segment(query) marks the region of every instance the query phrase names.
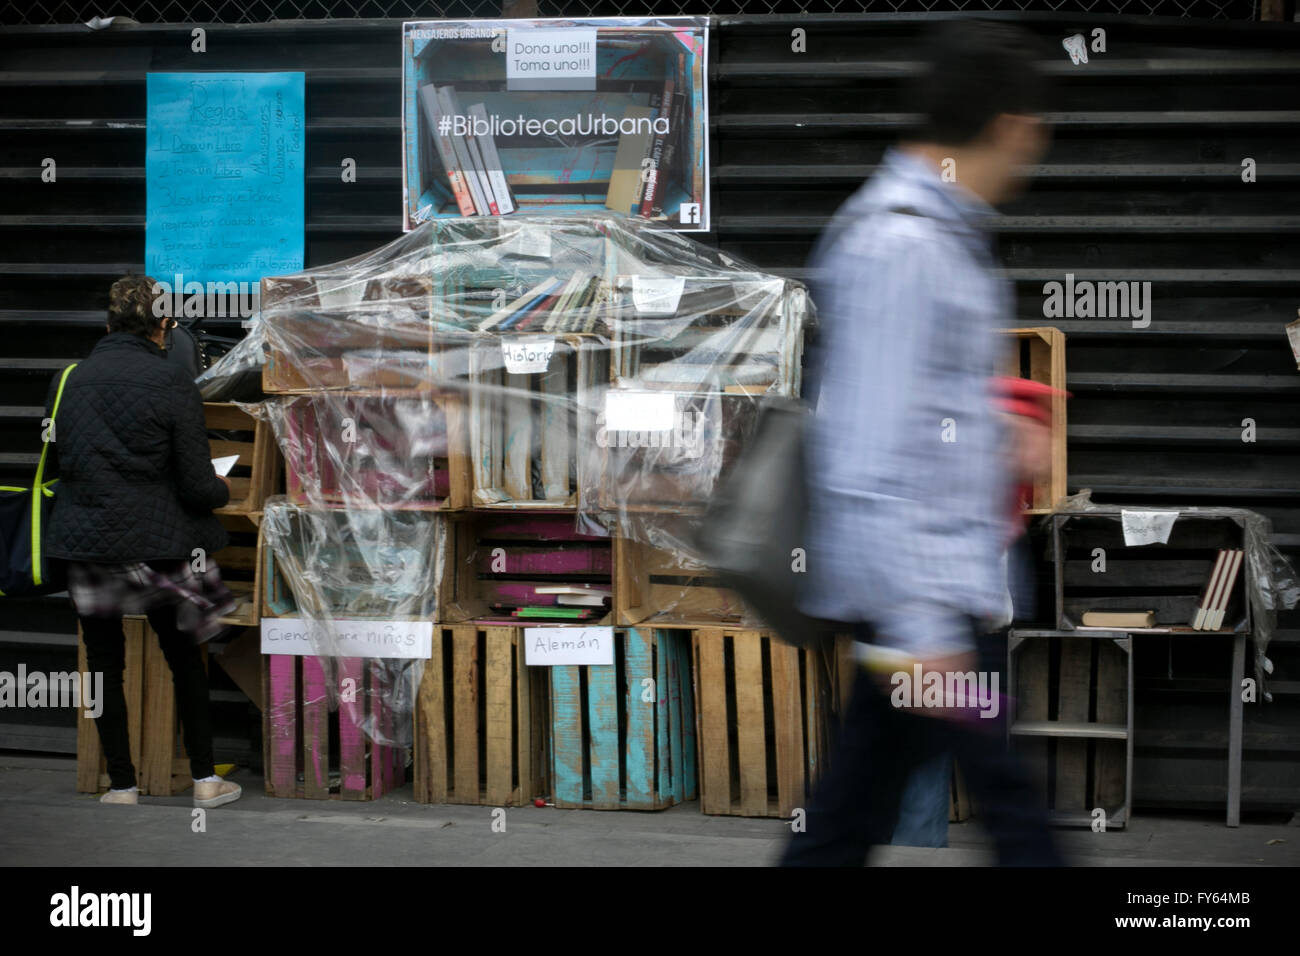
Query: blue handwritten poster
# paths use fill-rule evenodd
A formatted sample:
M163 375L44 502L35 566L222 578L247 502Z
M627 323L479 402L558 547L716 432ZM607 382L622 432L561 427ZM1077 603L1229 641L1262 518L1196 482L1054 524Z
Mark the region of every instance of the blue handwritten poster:
M150 73L147 80L147 176L146 271L156 279L170 283L178 273L187 282L256 282L264 276L296 272L304 268L304 73Z

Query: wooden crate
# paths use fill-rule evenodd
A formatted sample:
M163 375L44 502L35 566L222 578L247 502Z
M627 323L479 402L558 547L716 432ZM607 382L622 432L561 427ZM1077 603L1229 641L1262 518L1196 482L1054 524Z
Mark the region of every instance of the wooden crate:
M263 390L269 393L300 393L333 388L432 388L437 359L428 305L433 281L425 274L365 276L352 271L263 278L261 288L260 308L268 327L266 363L263 367Z
M831 700L830 674L821 649L802 649L783 644L766 632L711 628L692 631L699 746L701 811L707 814L789 818L796 808L805 807L827 751Z
M603 409L597 418L596 441L600 471L590 486L603 510L611 512L697 513L705 509L716 487L736 462L757 425L761 397L741 391L733 392L674 392L674 428L666 431L631 431L606 428ZM610 391L612 401L619 393Z
M238 455L239 459L228 475L231 490L229 503L216 511L220 515L246 515L260 511L265 498L278 492L281 472L281 457L271 426L231 403L204 403L205 423L209 433L210 457L217 458Z
M840 634L834 636L830 678L833 696L832 709L836 723L844 719L853 693L859 667L854 654L854 640L851 636ZM954 760L950 785L949 823L963 822L973 815L972 805L964 777L958 764Z
M464 426L463 397L451 393L355 391L298 396L283 402L286 479L286 492L291 500L302 505L343 504L356 508L431 510L465 508L470 504L470 475Z
M554 349L545 372L512 374L504 366L501 337L490 335L470 349L469 443L475 508L576 508L587 458L582 449L596 436L596 402L608 383L609 348L598 335L553 335ZM507 338L529 343L537 337L524 334Z
M761 628L761 623L735 592L722 587L706 568L695 566L671 553L643 543L617 536L614 540L614 578L615 624L696 628L705 627Z
M609 590L612 582L612 546L609 538L576 532L572 514L527 513L490 511L450 515L446 517L446 553L438 595L439 621L450 624L474 620L508 625L555 624L555 620L530 621L511 617L509 611L493 610L494 605L506 607L556 605L554 595L537 595L533 589L542 585L584 585ZM588 626L612 624L612 613L582 623Z
M394 740L395 717L387 704L394 692L384 661L358 658L323 658L287 655L263 655L263 742L266 794L276 797L358 800L373 800L405 783L405 750L368 740L359 725L370 721L383 737ZM326 681L333 682L337 694L329 694ZM331 710L331 697L339 703Z
M1219 549L1243 549L1245 512L1239 515L1198 515L1186 509L1173 525L1167 543L1127 547L1124 541L1120 509L1056 515L1051 519L1054 566L1057 629L1069 631L1081 625L1084 612L1092 610L1155 610L1157 626L1178 634L1207 634L1191 628L1201 592L1210 578ZM1220 633L1249 633L1253 614L1247 596L1253 587L1253 572L1249 561L1244 561L1238 574Z
M131 759L136 771L137 785L143 795L171 796L182 792L192 785L190 764L182 744L172 675L155 633L143 617L125 617L123 621L125 640L125 662L123 687L126 703ZM77 791L95 793L109 788L110 784L96 723L79 708L77 715ZM88 673L84 641L78 628L78 673ZM206 646L202 653L207 662Z
M1001 371L1003 375L1029 379L1065 391L1066 384L1065 335L1054 327L1003 329L999 331L1013 340L1012 348L1006 353L1006 363ZM1024 512L1030 515L1050 514L1067 491L1067 398L1062 394L1051 399L1052 435L1050 475L1034 484L1031 504Z
M423 562L418 579L408 583L419 586L399 594L385 591L379 570L391 564L391 555L363 553L373 547L372 542L359 543L354 535L358 525L348 521L348 511L324 509L299 515L291 508L287 515L291 530L281 547L290 551L295 566L315 562L328 566L327 580L310 586L318 589L316 596L324 605L320 613L336 618L429 620L436 610L439 556L443 549L443 530L436 515L404 509L379 518L377 523L389 546L402 545L408 556ZM298 616L300 608L291 574L286 576L271 545L269 533L264 533L261 548L261 616L266 617ZM322 516L342 523L322 541L311 520ZM360 527L369 534L374 528L368 521Z
M614 335L613 382L620 387L678 388L699 392L737 389L746 393L797 396L800 392L804 333L808 309L806 290L798 283L763 273L738 273L731 277L687 277L671 315L640 313L636 306L636 290L642 276L621 275L613 283Z
M260 622L261 610L262 576L260 514L238 515L219 513L218 517L230 536L226 547L214 553L212 557L220 569L223 581L239 603L235 610L221 619L222 623L237 626L255 626Z
M615 664L608 666L566 666L546 668L550 683L550 740L553 801L557 807L657 810L695 798L697 786L695 730L689 635L678 631L629 628L615 632Z
M480 627L472 625L435 626L432 658L426 662L416 701L414 791L417 802L521 807L545 792L545 675L524 665L523 629L512 627Z
M1008 646L1008 680L1012 690L1008 720L1009 739L1029 770L1038 791L1044 795L1054 820L1065 825L1091 825L1093 808L1105 809L1108 827L1125 827L1131 807L1132 752L1132 710L1131 636L1112 637L1116 632L1090 632L1090 636L1069 637L1056 632L1019 631L1013 631Z

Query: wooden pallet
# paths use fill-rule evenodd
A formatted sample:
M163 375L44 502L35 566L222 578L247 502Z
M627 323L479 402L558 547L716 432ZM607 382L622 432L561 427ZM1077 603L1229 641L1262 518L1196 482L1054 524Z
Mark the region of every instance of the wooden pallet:
M155 633L143 617L125 617L123 621L126 661L123 676L123 688L126 701L131 760L136 770L137 785L143 795L169 796L181 793L192 785L190 766L181 738L172 675ZM77 791L95 793L109 788L110 783L95 721L78 708L77 719ZM88 672L84 640L78 628L78 673Z
M395 740L395 717L386 703L394 693L384 661L356 658L324 658L284 655L263 655L263 742L266 792L269 796L317 799L372 800L404 784L405 758L403 749L369 741L359 725L371 721L382 737ZM327 681L334 683L334 694L328 692Z
M474 620L506 625L523 625L529 622L493 610L493 605L520 606L555 605L555 596L535 594L535 587L545 585L586 585L609 590L612 582L612 547L608 537L581 534L574 530L574 515L488 511L450 515L446 520L446 552L438 598L438 611L441 622L451 624ZM600 619L582 622L589 626L612 623L609 613ZM533 622L555 624L553 619Z
M615 632L615 663L610 666L564 666L547 668L550 685L550 742L553 801L557 807L657 810L695 798L697 788L695 729L689 635L675 631L632 628Z
M239 459L228 475L231 490L229 503L216 511L220 515L246 515L259 512L266 497L278 493L281 470L281 458L271 426L231 403L204 403L205 424L209 434L210 457L217 458L238 455Z
M722 587L707 568L696 566L672 553L616 535L613 546L614 569L615 622L620 625L699 628L703 627L760 628L761 623L735 592Z
M1007 352L1001 374L1029 379L1065 391L1066 384L1065 335L1053 326L998 330L1013 340L1012 348ZM1049 475L1034 485L1030 506L1024 510L1027 515L1050 514L1067 491L1067 399L1062 393L1051 400L1052 429L1051 464Z
M822 650L798 649L780 642L765 632L711 628L692 631L698 725L701 811L707 814L789 818L796 808L805 807L828 747L831 690Z
M285 449L286 493L293 502L309 506L344 504L352 508L368 508L428 510L466 508L470 502L470 475L464 431L463 399L459 395L431 392L349 392L311 394L284 399L281 406Z
M596 433L595 405L608 380L609 355L606 343L596 335L553 335L554 349L545 372L512 374L503 366L502 337L486 336L469 350L470 402L469 442L473 485L473 505L479 508L576 508L587 458L582 449ZM524 334L513 338L526 342L537 337Z
M1094 808L1106 810L1108 828L1125 826L1131 807L1132 748L1132 681L1130 667L1131 637L1111 638L1111 632L1085 637L1041 636L1031 631L1013 631L1009 646L1008 679L1014 689L1008 723L1011 744L1024 761L1055 820L1066 825L1090 825Z
M426 661L416 703L414 789L416 802L520 807L546 792L545 675L524 665L523 629L511 627L480 627L472 624L434 627L432 659Z

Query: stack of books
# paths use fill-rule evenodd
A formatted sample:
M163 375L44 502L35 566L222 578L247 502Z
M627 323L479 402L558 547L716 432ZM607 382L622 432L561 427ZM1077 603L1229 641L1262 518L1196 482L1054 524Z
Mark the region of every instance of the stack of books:
M1196 630L1217 631L1222 627L1238 574L1244 561L1244 551L1240 549L1221 549L1218 553L1210 578L1203 591L1191 626Z
M491 135L457 134L454 119L463 116L465 125L476 120L480 129L489 125L484 104L477 103L469 107L468 113L462 114L455 87L428 84L420 88L419 96L425 119L461 215L505 215L515 211L517 204L504 172L494 139Z
M575 585L556 585L552 586L537 586L532 589L539 599L539 604L524 606L494 605L493 610L516 619L533 620L598 621L608 614L611 603L612 592L608 589ZM542 600L555 602L542 605Z

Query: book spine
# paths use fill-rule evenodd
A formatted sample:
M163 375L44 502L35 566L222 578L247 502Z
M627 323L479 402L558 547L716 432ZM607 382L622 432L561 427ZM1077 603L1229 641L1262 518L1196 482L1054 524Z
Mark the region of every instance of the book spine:
M1203 593L1193 624L1193 629L1200 630L1205 628L1214 596L1217 590L1218 583L1222 575L1227 555L1226 550L1220 550L1217 555L1212 573Z
M485 198L482 194L479 182L473 171L473 167L465 137L450 133L449 137L458 160L459 167L462 172L471 195L475 213L482 215L488 214L488 206ZM454 88L448 86L436 89L442 113L448 116L459 115Z
M1231 599L1237 576L1244 558L1244 552L1239 549L1231 552L1225 578L1225 582L1214 610L1214 615L1210 627L1211 631L1221 629L1226 615L1226 611Z
M653 147L654 137L652 136L647 142L642 159L638 167L638 174L636 184L629 211L639 211L641 201L647 181L645 159L651 158ZM658 115L661 104L661 93L654 93L650 102L651 120Z
M649 178L646 182L640 206L640 216L649 217L654 207L660 178L660 168L663 158L667 134L655 133L651 145L651 155L652 161ZM674 100L673 94L674 86L674 78L671 73L665 81L661 102L660 117L671 117Z
M656 198L651 214L655 217L663 215L663 199L667 178L677 161L684 130L686 110L685 54L681 52L678 56L677 81L671 118L671 126L664 151L663 160L658 168L660 183L656 191Z
M488 206L488 210L491 215L499 215L499 208L490 183L476 138L468 135L466 139L472 161L474 165L474 174L478 177L481 189L485 197Z
M499 214L505 215L514 211L516 207L513 195L501 163L494 139L490 133L477 137L488 177L497 203ZM488 126L488 118L484 105L480 103L470 107L470 115L477 121L481 121L484 126Z
M456 154L449 135L440 132L442 111L439 105L437 90L434 85L430 84L420 88L420 97L431 139L439 156L448 179L459 211L462 216L470 216L474 214L473 201L458 165Z

